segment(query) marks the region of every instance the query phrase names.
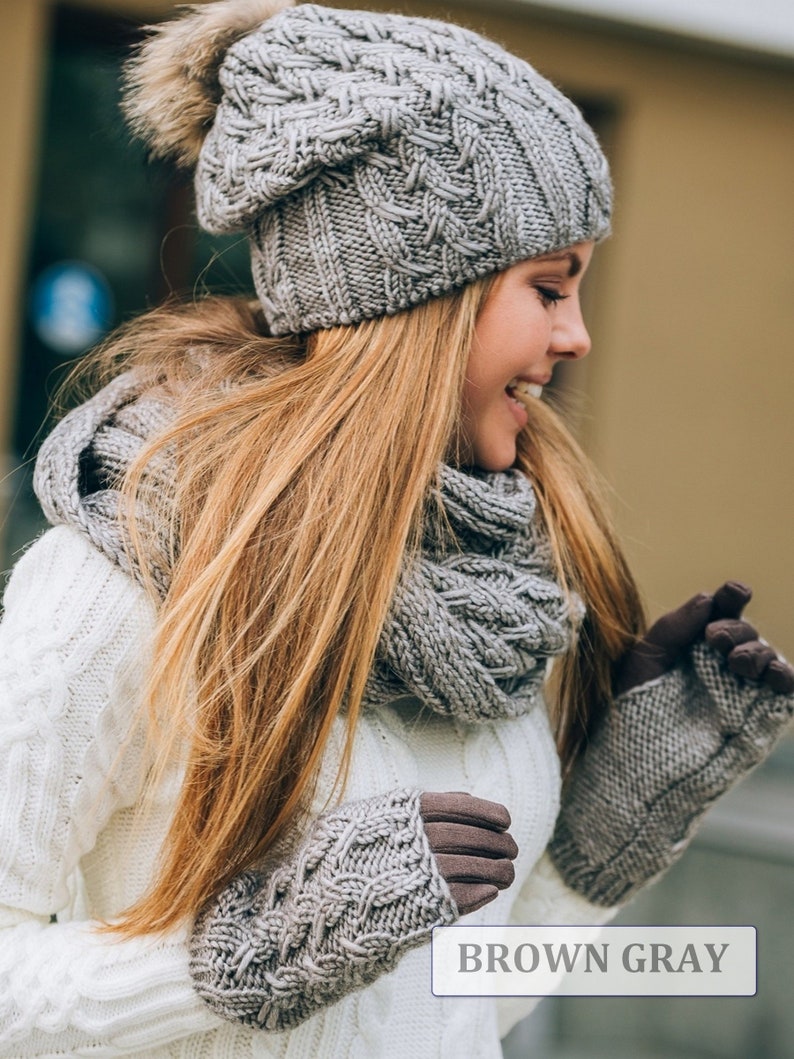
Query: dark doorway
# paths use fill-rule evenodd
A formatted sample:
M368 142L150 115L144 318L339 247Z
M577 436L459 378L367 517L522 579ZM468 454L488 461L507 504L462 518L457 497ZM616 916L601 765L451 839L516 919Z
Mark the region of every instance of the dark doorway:
M30 486L33 459L42 435L49 400L70 365L109 330L172 293L189 295L195 290L245 291L251 287L245 239L212 240L198 230L193 212L190 176L148 161L145 148L130 138L119 107L122 64L143 31L133 22L67 6L57 6L52 17L41 127L36 199L29 246L24 326L22 330L13 444L17 466L8 483L14 499L4 537L7 558L43 526Z

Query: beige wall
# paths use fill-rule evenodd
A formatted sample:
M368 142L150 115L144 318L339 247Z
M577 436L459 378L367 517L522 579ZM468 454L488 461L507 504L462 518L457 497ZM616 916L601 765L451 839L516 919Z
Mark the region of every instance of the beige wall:
M569 26L562 28L521 11L481 14L461 6L454 17L505 42L570 92L602 97L618 107L614 153L617 200L614 238L600 250L590 292L594 352L576 371L585 396L580 435L616 490L616 513L652 613L726 577L745 578L757 591L753 615L770 638L794 656L794 566L789 538L794 519L794 448L789 407L794 389L794 299L791 295L790 190L794 145L787 135L794 102L792 67L774 66ZM17 295L18 255L30 153L25 131L36 98L38 3L27 0L9 5L2 45L26 76L9 80L9 62L0 64L6 101L16 92L17 105L3 108L4 142L20 150L1 183L0 224L12 236L0 242L0 305L13 307ZM93 1L92 6L153 16L171 4ZM6 396L11 309L1 317L0 368ZM404 10L442 16L450 11L413 1ZM0 432L8 411L0 400Z
M35 156L45 39L45 8L43 0L0 0L1 31L0 36L0 97L4 102L0 119L0 142L4 144L0 164L0 474L6 469L2 454L7 451L18 355L18 334L21 311L21 283L35 172Z

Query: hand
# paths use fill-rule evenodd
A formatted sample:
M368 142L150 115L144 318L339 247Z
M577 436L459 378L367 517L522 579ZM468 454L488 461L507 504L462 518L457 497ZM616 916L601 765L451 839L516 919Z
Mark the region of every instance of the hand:
M674 667L683 653L704 636L709 645L725 656L729 669L737 675L762 682L778 694L790 694L794 689L794 669L777 656L773 648L759 639L757 631L740 615L752 596L752 590L738 581L725 582L713 595L702 593L660 618L624 657L616 681L616 695L660 676Z
M364 799L343 802L310 822L300 843L283 857L236 875L205 908L194 923L189 942L191 978L196 992L220 1018L269 1031L290 1030L315 1014L394 970L407 951L430 942L434 927L453 924L460 914L429 843L420 806L421 792L414 788L398 788Z
M491 901L514 881L515 874L512 862L518 852L517 845L507 830L511 822L510 814L503 805L461 792L436 793L426 792L420 796L420 812L431 849L461 915L475 911Z
M568 885L594 903L605 907L622 903L665 870L682 854L708 807L770 754L794 718L794 669L776 655L741 614L752 593L739 582L727 582L712 595L699 595L661 618L626 655L616 683L619 696L595 728L564 789L560 811L550 847L551 857Z

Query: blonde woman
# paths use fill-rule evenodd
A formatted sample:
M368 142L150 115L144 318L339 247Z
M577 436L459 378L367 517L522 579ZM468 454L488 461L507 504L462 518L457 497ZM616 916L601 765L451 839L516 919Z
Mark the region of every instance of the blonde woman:
M3 686L0 736L0 1056L499 1056L499 1038L529 1006L431 995L428 942L436 924L601 922L680 854L704 808L768 752L793 712L794 673L740 616L749 591L734 581L662 618L645 636L639 597L599 498L591 466L540 395L557 362L589 352L578 295L596 244L609 233L611 189L605 158L577 109L527 64L469 30L420 18L238 0L191 7L152 35L130 68L127 113L154 150L194 168L199 221L208 229L249 235L256 302L220 298L155 311L126 326L92 361L102 386L56 427L38 457L36 488L52 527L21 558L8 586L0 644Z

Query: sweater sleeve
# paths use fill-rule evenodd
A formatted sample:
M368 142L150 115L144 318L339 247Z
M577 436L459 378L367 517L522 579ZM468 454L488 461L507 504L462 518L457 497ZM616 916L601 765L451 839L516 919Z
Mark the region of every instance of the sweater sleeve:
M570 888L559 873L546 851L537 863L521 889L512 907L509 921L511 925L530 925L590 926L597 928L607 924L620 910L619 906L607 907L593 904ZM535 1008L542 997L501 997L497 1001L499 1032L500 1037L505 1037L515 1025Z
M71 528L61 527L48 531L22 556L7 586L0 644L0 1057L72 1055L115 1056L145 1052L221 1025L191 987L185 931L158 938L123 940L97 933L91 920L60 922L55 918L72 904L70 894L81 863L117 811L133 806L140 794L145 764L143 729L135 724L140 674L154 622L154 609L142 590Z

